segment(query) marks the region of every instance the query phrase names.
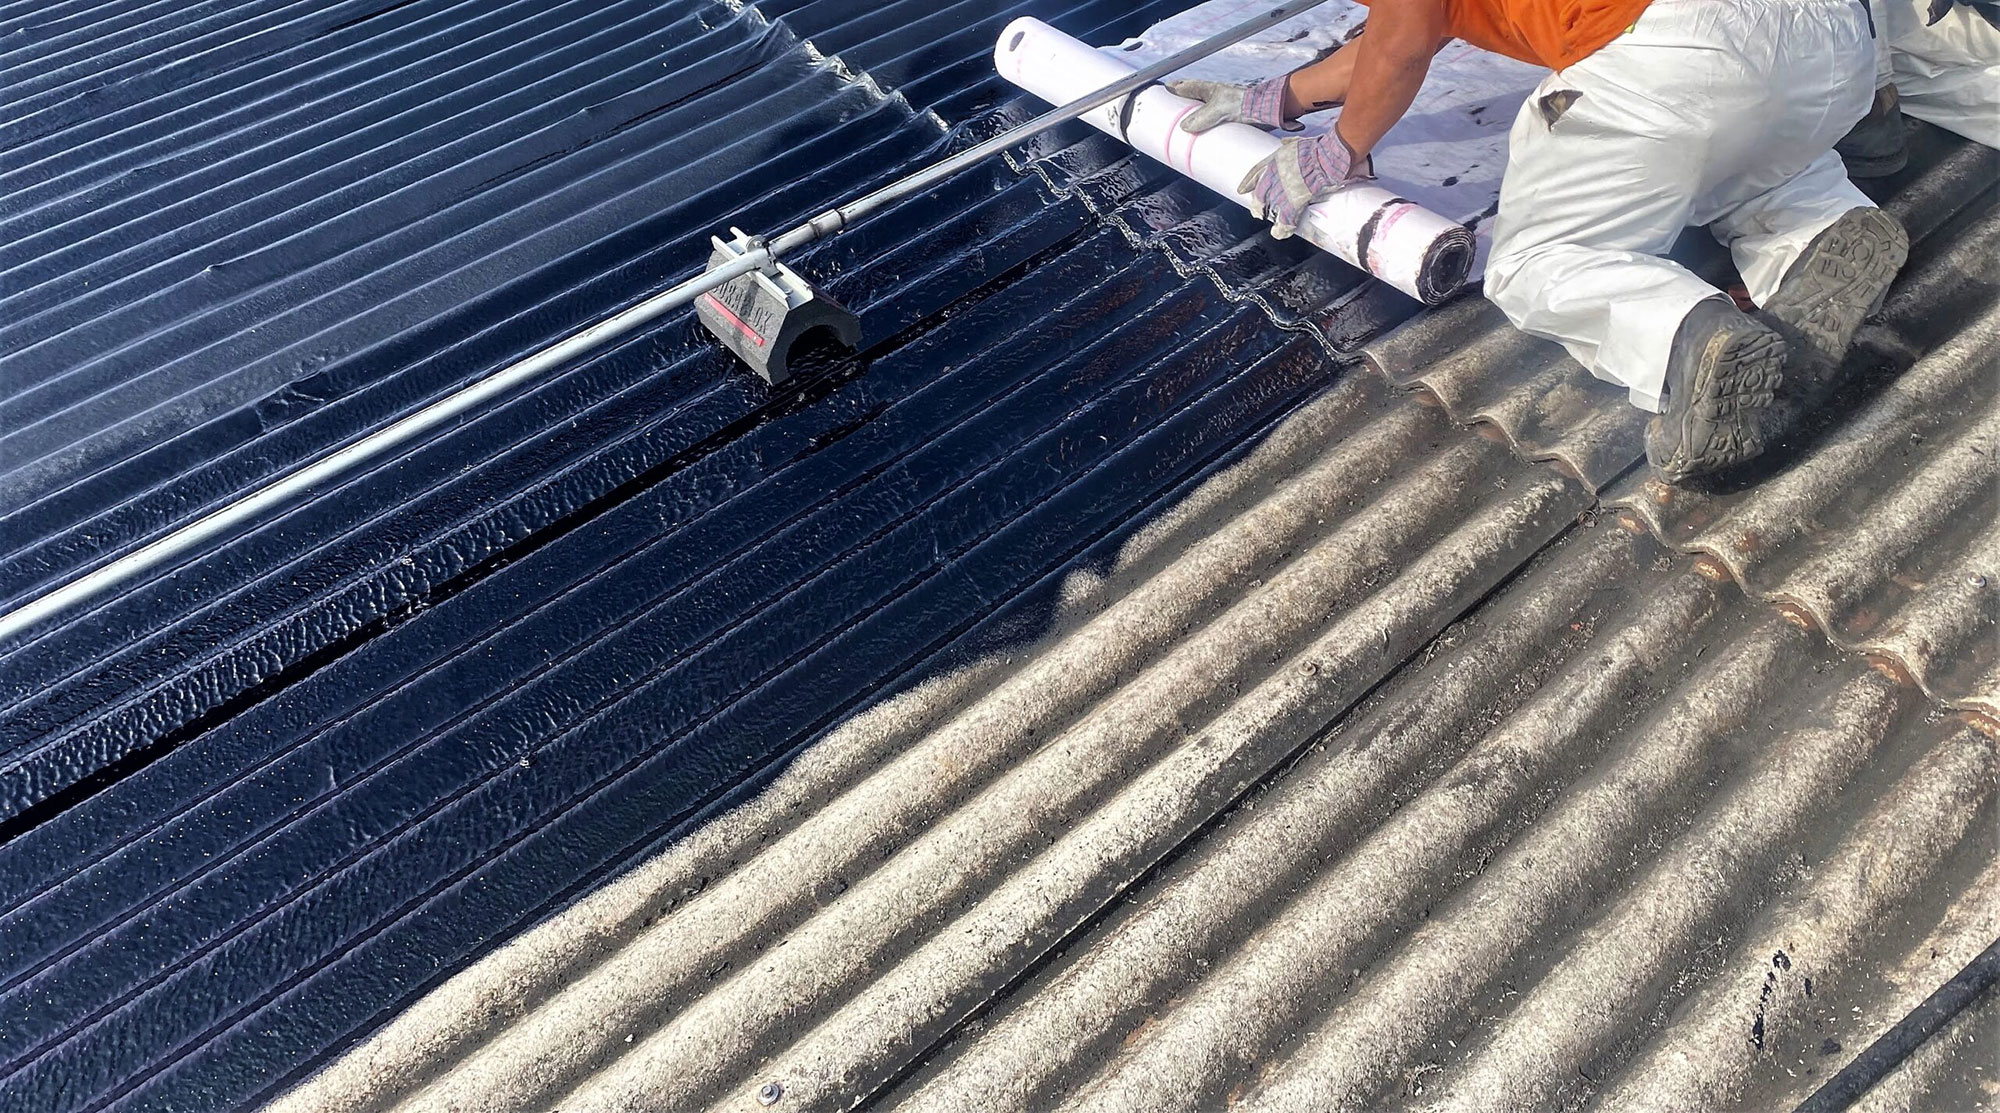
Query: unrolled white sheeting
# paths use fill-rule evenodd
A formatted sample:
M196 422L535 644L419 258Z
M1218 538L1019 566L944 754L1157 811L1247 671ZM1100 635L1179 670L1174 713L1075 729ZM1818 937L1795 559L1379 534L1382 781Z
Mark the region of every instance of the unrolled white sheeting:
M1442 216L1472 226L1479 248L1472 277L1482 275L1507 152L1507 136L1520 105L1550 71L1455 41L1438 53L1411 109L1374 151L1374 166L1379 185ZM1368 10L1350 0L1333 0L1188 66L1178 76L1244 84L1293 70L1323 57L1347 39L1363 23ZM1262 0L1209 0L1156 24L1137 37L1103 50L1137 68L1207 39L1268 7ZM1305 134L1322 134L1338 116L1337 109L1304 116Z
M1473 244L1466 228L1376 185L1356 182L1308 208L1299 225L1299 236L1432 305L1458 291L1470 267ZM1275 149L1279 141L1265 131L1242 124L1225 124L1195 135L1178 125L1198 104L1154 86L1086 114L1083 120L1231 199L1247 205L1250 199L1236 188L1248 172ZM1065 103L1129 75L1134 68L1116 56L1098 51L1032 17L1022 17L1005 27L995 49L996 70L1016 84L1051 103Z

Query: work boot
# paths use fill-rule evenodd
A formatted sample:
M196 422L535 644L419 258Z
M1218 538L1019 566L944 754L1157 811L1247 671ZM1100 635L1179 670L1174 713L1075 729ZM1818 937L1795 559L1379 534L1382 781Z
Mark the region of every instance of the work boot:
M1835 146L1851 178L1862 179L1885 177L1903 169L1907 162L1907 133L1896 87L1892 83L1877 90L1870 111Z
M1778 332L1746 315L1725 297L1719 296L1698 302L1679 325L1669 354L1663 412L1647 426L1647 457L1662 478L1672 483L1712 473L1755 458L1766 446L1759 413L1772 402L1783 375L1788 346Z
M1860 324L1880 306L1908 255L1908 235L1898 221L1882 210L1871 206L1850 209L1817 235L1789 267L1779 285L1762 308L1788 333L1795 331L1817 357L1837 362L1843 358Z
M1837 384L1838 371L1861 323L1879 308L1908 254L1908 236L1900 224L1881 209L1866 207L1850 210L1814 238L1791 266L1761 312L1762 317L1786 340L1793 353L1776 400L1764 413L1765 438L1775 439L1789 432L1801 416L1821 404Z

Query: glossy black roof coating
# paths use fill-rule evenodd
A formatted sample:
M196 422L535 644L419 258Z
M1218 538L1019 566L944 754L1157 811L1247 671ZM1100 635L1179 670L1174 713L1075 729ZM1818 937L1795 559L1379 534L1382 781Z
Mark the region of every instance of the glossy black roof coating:
M28 1109L227 1108L268 1095L491 946L759 784L781 759L848 712L970 653L1039 632L1063 572L1090 564L1329 378L1325 353L997 163L871 220L797 262L863 315L867 348L798 391L771 392L739 371L684 319L636 336L145 585L0 650L0 1067L8 1100ZM17 602L693 270L724 222L767 231L935 157L1005 94L987 59L998 26L1028 13L1100 42L1138 32L1172 4L861 5L849 2L737 8L713 4L13 5L6 14L5 286L0 413L0 595ZM1169 175L1123 179L1142 209Z

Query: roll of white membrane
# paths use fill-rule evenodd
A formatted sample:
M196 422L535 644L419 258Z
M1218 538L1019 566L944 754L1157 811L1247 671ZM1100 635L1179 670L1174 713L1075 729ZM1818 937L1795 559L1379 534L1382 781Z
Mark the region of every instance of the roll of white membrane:
M1468 229L1372 183L1357 181L1309 207L1299 227L1299 236L1429 305L1447 300L1463 285L1474 258L1474 240ZM1181 120L1200 105L1155 85L1085 114L1082 120L1247 208L1251 199L1235 189L1250 169L1279 146L1278 138L1247 124L1223 124L1196 135L1180 129ZM1067 103L1130 74L1134 68L1029 16L1008 23L995 47L996 71L1019 87L1052 104Z

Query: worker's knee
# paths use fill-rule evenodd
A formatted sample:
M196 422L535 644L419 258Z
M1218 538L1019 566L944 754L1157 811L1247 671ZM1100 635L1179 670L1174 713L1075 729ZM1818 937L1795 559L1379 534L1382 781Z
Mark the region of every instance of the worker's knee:
M1524 302L1538 284L1524 279L1522 272L1529 262L1531 252L1504 250L1497 241L1490 253L1483 282L1485 295L1510 318L1518 322L1524 315Z

